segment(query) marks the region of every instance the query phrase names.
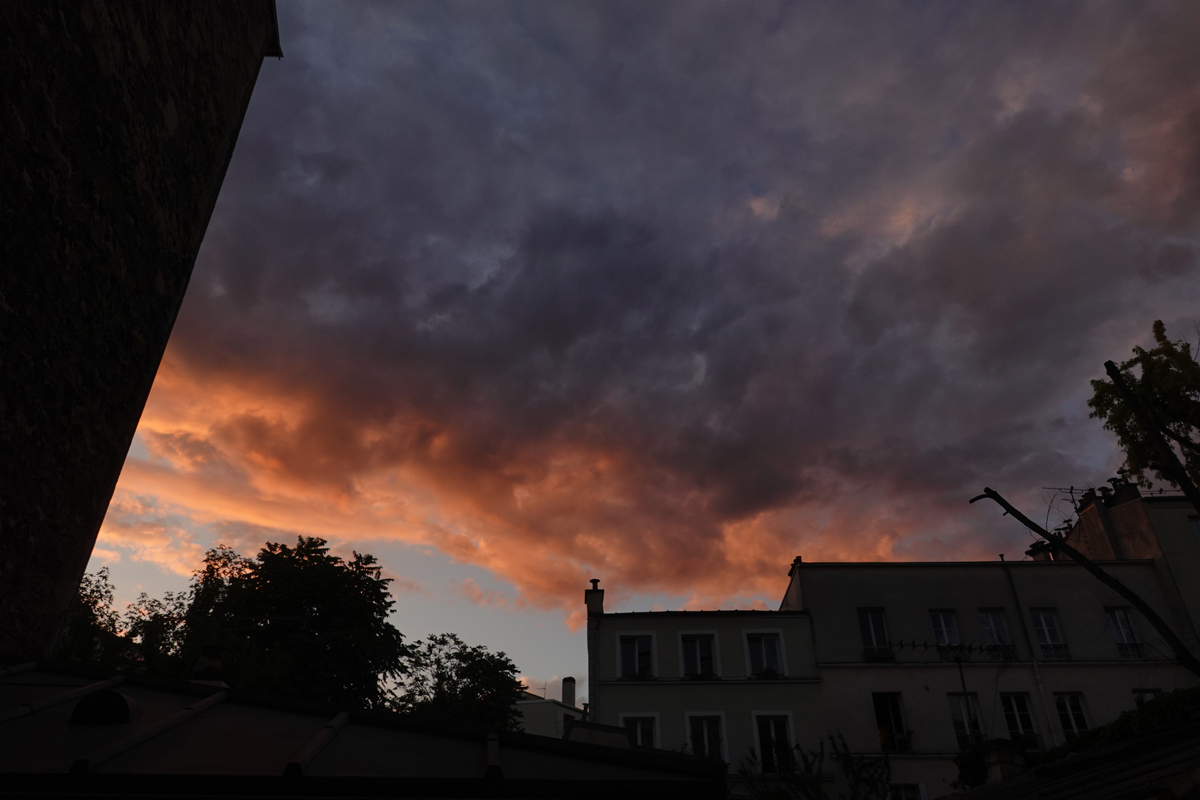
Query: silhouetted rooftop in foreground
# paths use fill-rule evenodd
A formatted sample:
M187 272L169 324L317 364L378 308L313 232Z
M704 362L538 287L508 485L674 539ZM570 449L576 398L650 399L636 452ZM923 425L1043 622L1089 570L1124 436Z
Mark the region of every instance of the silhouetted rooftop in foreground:
M622 749L514 732L496 732L473 726L414 722L393 713L339 708L328 704L192 682L113 676L58 666L29 664L0 671L0 793L169 795L178 796L239 795L453 797L722 797L725 768L688 756L662 751ZM91 718L110 721L79 721L91 707Z

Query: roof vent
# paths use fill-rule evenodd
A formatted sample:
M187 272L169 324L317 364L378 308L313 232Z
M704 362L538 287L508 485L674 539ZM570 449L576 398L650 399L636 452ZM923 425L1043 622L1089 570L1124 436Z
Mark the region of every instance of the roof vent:
M137 702L133 698L110 689L105 689L89 693L79 700L72 712L70 720L72 723L87 724L116 724L129 722L137 713Z

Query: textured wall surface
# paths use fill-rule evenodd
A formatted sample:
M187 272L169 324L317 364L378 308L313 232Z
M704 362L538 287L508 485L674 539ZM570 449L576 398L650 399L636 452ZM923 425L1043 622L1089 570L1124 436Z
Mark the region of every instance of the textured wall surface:
M207 0L203 3L110 4L92 1L5 3L0 10L0 215L0 660L46 655L86 565L179 308L264 55L280 55L273 0Z

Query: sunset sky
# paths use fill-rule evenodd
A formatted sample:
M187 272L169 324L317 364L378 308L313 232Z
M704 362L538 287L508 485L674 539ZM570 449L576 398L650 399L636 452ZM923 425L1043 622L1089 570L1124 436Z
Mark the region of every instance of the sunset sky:
M643 2L278 3L285 59L266 59L175 329L90 565L109 565L121 601L183 587L206 549L222 541L250 555L265 542L321 535L340 553L374 552L395 581L396 623L409 638L446 630L510 654L534 683L586 672L582 593L589 578L601 578L610 609L774 607L794 555L810 560L1019 559L1029 537L995 508L966 502L988 484L1052 525L1068 510L1041 487L1101 483L1121 462L1111 436L1087 416L1088 383L1164 320L1170 335L1195 339L1200 309L1195 250L1200 239L1200 3Z

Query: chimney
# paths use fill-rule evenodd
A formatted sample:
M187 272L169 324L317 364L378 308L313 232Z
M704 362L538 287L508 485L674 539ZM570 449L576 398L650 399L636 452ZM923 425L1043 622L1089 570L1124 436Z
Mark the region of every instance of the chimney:
M591 579L592 588L585 591L585 603L589 616L596 615L602 615L604 612L603 604L604 590L598 588L599 579Z
M587 610L588 691L591 707L584 710L586 719L594 722L597 716L598 688L597 676L600 646L599 641L599 630L604 612L603 604L604 590L599 588L599 579L590 579L591 589L585 590L585 603Z
M575 698L576 682L573 677L564 677L562 680L562 690L561 695L562 699L562 703L573 708L575 707Z

